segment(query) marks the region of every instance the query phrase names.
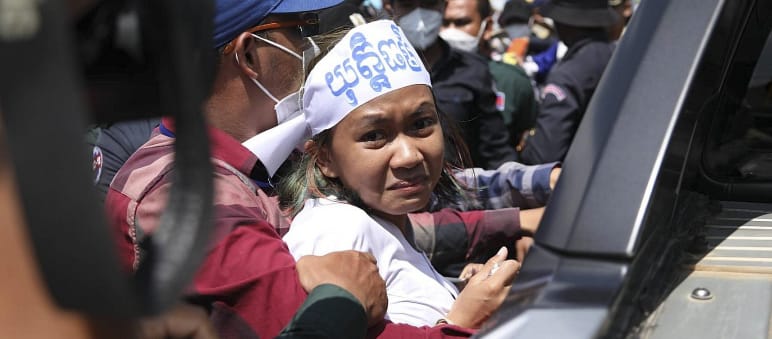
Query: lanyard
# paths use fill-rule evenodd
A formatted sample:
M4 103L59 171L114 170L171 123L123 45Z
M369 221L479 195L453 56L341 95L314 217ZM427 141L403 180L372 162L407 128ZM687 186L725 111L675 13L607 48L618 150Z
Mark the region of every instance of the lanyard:
M267 180L263 181L252 178L250 178L257 186L264 190L272 190L275 188L271 182L270 177L268 177L266 172L265 178ZM161 134L170 138L175 138L174 132L170 130L161 122L159 125L159 130Z

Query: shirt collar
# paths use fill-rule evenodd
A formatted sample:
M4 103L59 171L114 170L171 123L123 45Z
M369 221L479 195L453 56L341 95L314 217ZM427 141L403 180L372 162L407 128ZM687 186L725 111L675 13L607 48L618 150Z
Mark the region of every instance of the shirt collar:
M261 181L268 181L267 173L264 167L257 157L247 149L241 145L241 143L225 132L215 127L209 125L207 126L210 145L211 156L226 162L241 172L248 175L253 179ZM166 129L174 133L175 129L173 118L163 117L161 123Z
M564 60L569 58L572 56L580 49L584 46L592 42L601 42L608 43L609 41L607 35L603 35L599 34L593 34L586 37L575 42L575 43L568 47L568 49L562 59Z

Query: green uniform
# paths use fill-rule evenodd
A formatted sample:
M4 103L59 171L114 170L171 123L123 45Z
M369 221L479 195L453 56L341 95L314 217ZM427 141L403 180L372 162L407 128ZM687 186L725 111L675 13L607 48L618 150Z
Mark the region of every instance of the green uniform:
M345 290L337 286L329 284L324 284L315 288L301 306L291 321L284 329L277 338L364 338L367 332L367 318L363 307L355 297Z
M495 82L497 99L496 104L497 108L502 114L504 121L508 128L512 144L516 145L522 132L532 127L538 111L538 104L535 98L533 89L529 78L525 72L521 67L500 62L494 61L489 61L488 65Z

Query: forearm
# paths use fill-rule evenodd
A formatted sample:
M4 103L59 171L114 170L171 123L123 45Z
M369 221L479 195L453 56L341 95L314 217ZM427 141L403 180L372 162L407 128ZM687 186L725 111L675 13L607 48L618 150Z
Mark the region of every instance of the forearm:
M451 265L465 262L471 259L485 259L498 250L501 246L510 245L521 235L520 220L520 210L516 208L506 208L496 210L474 211L462 212L450 209L445 209L432 213L415 213L409 215L414 234L417 247L427 253L435 268L445 275Z
M552 191L551 172L561 164L556 162L545 164L528 166L515 162L506 162L495 170L486 170L478 168L468 169L455 173L456 177L467 186L476 190L477 198L485 209L494 209L510 207L532 208L544 206Z

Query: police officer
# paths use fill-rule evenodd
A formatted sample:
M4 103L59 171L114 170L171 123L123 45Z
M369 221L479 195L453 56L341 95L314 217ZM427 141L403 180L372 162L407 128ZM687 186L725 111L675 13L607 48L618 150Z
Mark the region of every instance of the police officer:
M496 108L501 113L510 135L510 145L517 145L517 136L521 135L524 130L532 126L538 111L537 102L530 79L523 68L516 64L511 64L492 58L493 51L490 44L493 31L493 24L491 6L487 0L448 0L444 14L443 27L439 36L452 47L461 50L478 54L486 59L490 72L493 77L496 87ZM509 1L504 8L509 8L511 3L523 3L522 7L526 12L521 18L527 30L528 14L523 0ZM502 16L508 13L504 12Z
M122 121L100 128L93 146L92 153L92 168L94 172L94 183L97 187L100 198L103 202L110 185L113 178L120 168L137 149L143 144L150 139L153 129L157 127L160 122L160 118L153 118L128 121Z
M567 152L590 99L612 54L614 46L609 40L606 28L619 20L619 16L609 5L607 0L554 0L542 9L544 15L553 19L560 38L568 47L566 55L551 69L541 93L541 103L535 126L523 134L517 147L520 163L535 164L562 160Z

